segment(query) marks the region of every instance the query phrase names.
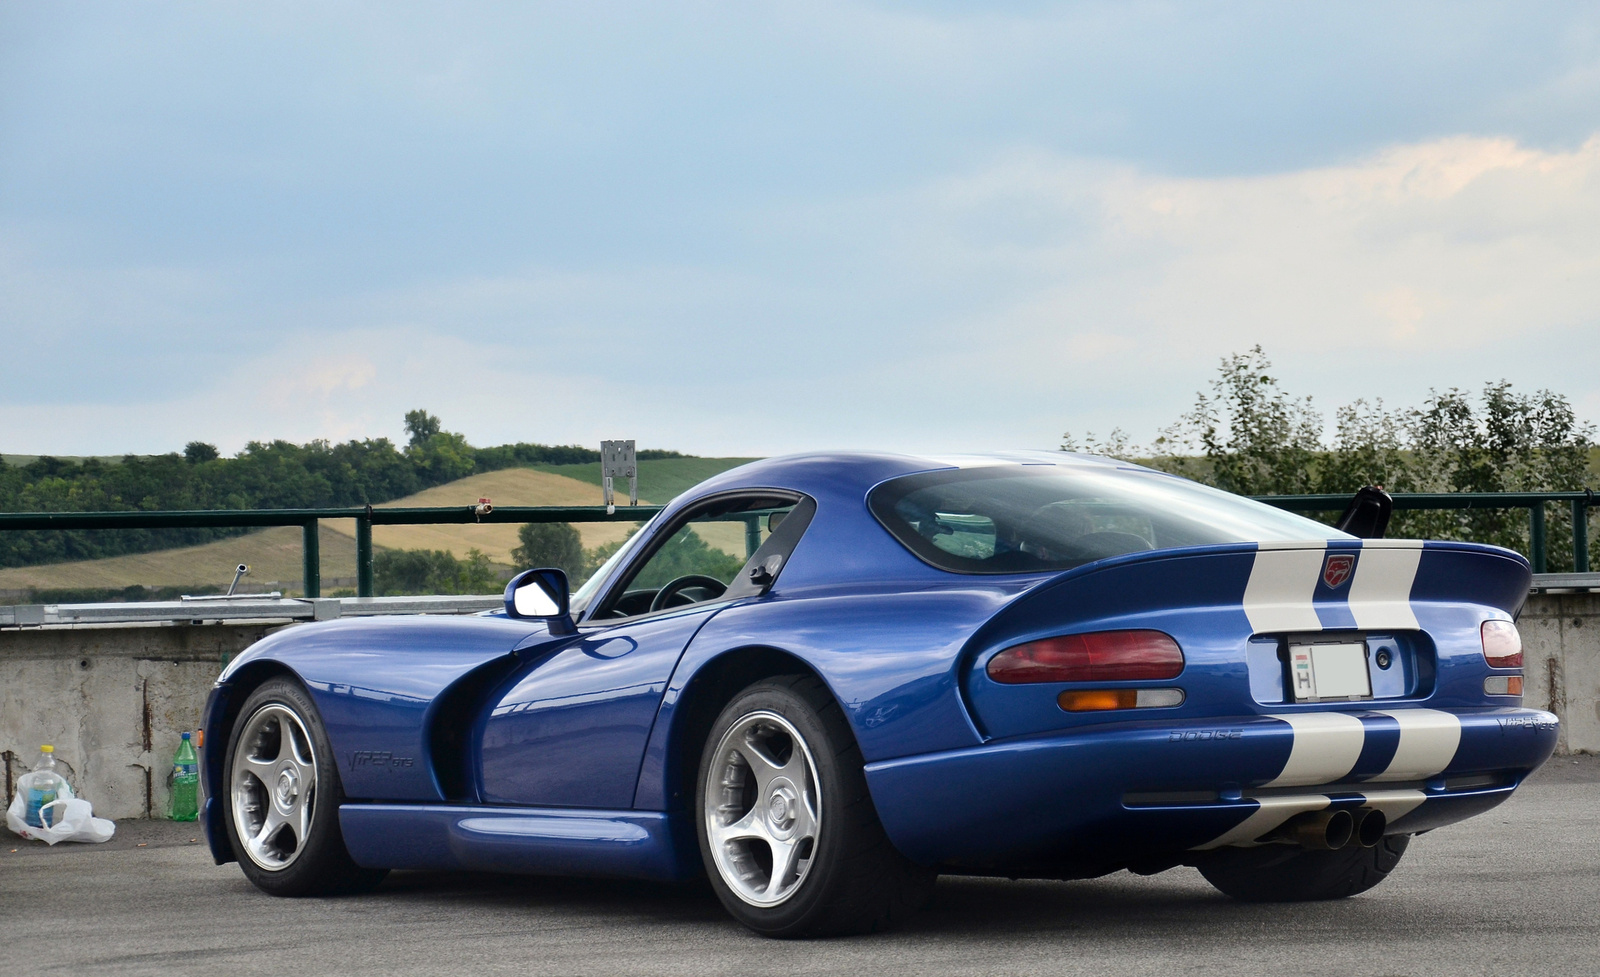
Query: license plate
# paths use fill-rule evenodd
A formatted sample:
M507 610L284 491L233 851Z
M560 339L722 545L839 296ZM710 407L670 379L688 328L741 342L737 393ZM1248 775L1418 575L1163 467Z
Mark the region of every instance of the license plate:
M1289 649L1290 687L1295 701L1313 701L1370 699L1372 694L1365 643L1291 644Z

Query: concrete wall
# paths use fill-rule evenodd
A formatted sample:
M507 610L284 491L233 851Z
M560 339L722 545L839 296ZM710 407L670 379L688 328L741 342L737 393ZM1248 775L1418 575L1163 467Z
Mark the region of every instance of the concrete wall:
M1557 753L1600 753L1600 593L1533 594L1517 624L1524 641L1524 704L1552 711L1563 719Z
M166 779L182 731L198 726L205 697L226 660L274 629L268 626L106 626L0 630L0 752L7 801L15 779L35 760L39 744L50 741L97 813L112 818L164 816L168 798ZM1554 711L1564 721L1557 752L1600 753L1600 593L1533 594L1518 624L1525 641L1526 704Z
M36 760L40 743L51 743L79 793L93 803L97 815L110 818L165 817L168 801L167 777L183 731L197 728L207 693L226 660L274 629L265 625L152 626L147 625L0 630L0 759L7 803L16 780Z

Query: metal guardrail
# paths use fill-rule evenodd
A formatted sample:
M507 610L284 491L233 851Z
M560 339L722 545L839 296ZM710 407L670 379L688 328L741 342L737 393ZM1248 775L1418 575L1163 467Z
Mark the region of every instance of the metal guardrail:
M571 523L576 522L638 522L655 516L663 506L505 506L488 509L475 505L439 507L359 507L304 509L0 513L0 530L26 530L200 528L260 528L297 525L302 528L304 596L312 599L321 596L319 521L323 519L352 519L356 523L358 596L373 597L372 529L374 525ZM1536 573L1545 572L1547 544L1545 506L1566 501L1572 509L1574 566L1577 572L1589 571L1587 509L1600 503L1593 491L1574 492L1476 493L1405 493L1393 495L1395 509L1488 509L1527 508L1530 520L1530 560ZM1342 511L1349 502L1348 494L1259 496L1255 499L1294 512ZM747 548L752 553L759 543L759 513L735 513L721 519L745 523Z
M189 601L0 606L0 628L95 626L157 624L290 623L385 615L434 614L462 615L503 608L503 595L475 596L423 596L419 597L238 599L223 601ZM1535 574L1530 592L1600 592L1600 573Z
M1600 504L1600 499L1592 489L1576 492L1451 493L1401 493L1392 495L1394 508L1398 510L1491 509L1526 508L1530 519L1529 558L1536 574L1543 574L1547 568L1546 505L1553 503L1569 503L1572 513L1574 570L1583 573L1589 571L1587 509ZM1300 512L1342 511L1350 501L1350 496L1335 494L1256 496L1257 500L1284 509Z
M341 598L291 598L235 599L224 601L174 601L0 606L0 627L79 626L154 623L217 623L318 621L349 617L420 614L468 614L505 607L503 595L495 595Z

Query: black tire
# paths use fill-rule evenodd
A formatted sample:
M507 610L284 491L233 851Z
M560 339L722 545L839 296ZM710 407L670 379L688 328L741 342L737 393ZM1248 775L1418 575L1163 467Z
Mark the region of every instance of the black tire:
M1397 865L1410 842L1407 835L1386 836L1372 849L1353 844L1335 851L1310 851L1283 845L1266 845L1250 848L1220 849L1196 865L1200 872L1215 888L1232 898L1248 902L1291 902L1341 899L1367 891L1383 881Z
M367 869L357 865L346 850L339 821L339 808L344 798L332 747L313 700L298 680L282 677L268 680L252 692L239 711L228 738L224 772L224 817L229 841L244 874L258 888L272 895L289 897L349 894L370 890L384 880L388 869ZM259 864L241 838L239 819L252 815L240 811L237 801L241 791L259 807L259 788L252 784L242 788L236 783L235 770L241 735L252 726L252 719L277 715L281 737L284 709L297 719L310 740L315 781L304 794L309 823L304 839L295 845L286 865L276 868Z
M857 934L889 929L926 904L937 874L909 861L889 842L867 790L861 753L842 711L823 682L811 676L789 675L757 682L737 694L716 719L702 751L694 797L697 834L707 875L720 901L735 919L758 934L775 937ZM719 797L732 797L728 779L738 767L719 747L732 730L748 728L753 716L780 716L801 738L811 760L820 799L813 840L800 845L809 853L807 866L790 893L775 905L756 905L733 889L713 853L708 815L708 783L717 775ZM717 818L733 818L727 803L713 809ZM768 845L769 878L772 847ZM761 799L748 798L751 808Z

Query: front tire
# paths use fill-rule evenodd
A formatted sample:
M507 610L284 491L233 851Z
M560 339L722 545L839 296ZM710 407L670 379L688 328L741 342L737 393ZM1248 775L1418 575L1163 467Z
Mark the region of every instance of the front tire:
M227 834L244 875L261 890L277 896L309 896L353 893L373 888L388 874L386 869L365 869L355 864L344 845L339 822L339 806L344 799L332 747L313 701L299 681L278 677L261 684L245 701L229 735L224 774Z
M1220 849L1196 866L1200 872L1216 889L1237 900L1249 902L1291 902L1341 899L1367 891L1383 881L1399 862L1410 842L1407 834L1383 837L1374 848L1365 848L1353 844L1335 851L1308 851L1281 845Z
M733 698L714 723L702 753L696 792L699 843L708 877L725 909L745 926L766 936L785 937L873 932L895 926L928 900L936 874L909 861L892 846L879 821L866 786L862 756L840 707L820 680L809 676L785 676L752 684Z

